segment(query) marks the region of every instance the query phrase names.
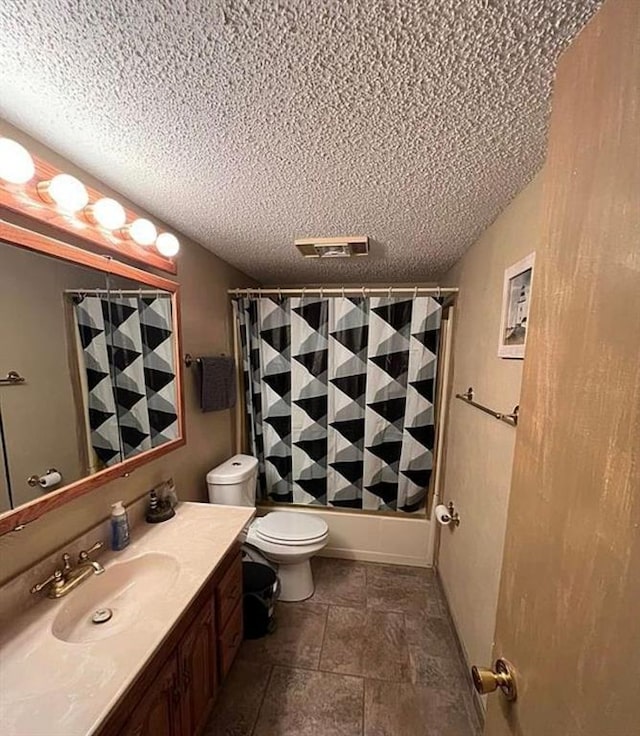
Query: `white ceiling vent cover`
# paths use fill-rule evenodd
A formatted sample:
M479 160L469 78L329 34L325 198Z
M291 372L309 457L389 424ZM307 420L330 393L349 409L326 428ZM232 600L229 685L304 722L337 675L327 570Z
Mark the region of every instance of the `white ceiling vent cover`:
M298 239L294 241L296 247L305 258L346 258L358 256L367 256L369 253L369 241L368 236L343 236L331 238L316 238Z

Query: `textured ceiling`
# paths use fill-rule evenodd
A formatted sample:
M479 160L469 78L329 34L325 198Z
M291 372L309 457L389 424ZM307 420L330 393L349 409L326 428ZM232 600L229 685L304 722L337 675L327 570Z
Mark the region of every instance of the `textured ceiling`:
M218 0L12 0L0 4L0 114L172 225L264 283L426 280L448 269L539 167L543 158L550 86L557 55L598 6L598 0ZM370 259L307 261L293 250L294 237L367 234L374 240Z

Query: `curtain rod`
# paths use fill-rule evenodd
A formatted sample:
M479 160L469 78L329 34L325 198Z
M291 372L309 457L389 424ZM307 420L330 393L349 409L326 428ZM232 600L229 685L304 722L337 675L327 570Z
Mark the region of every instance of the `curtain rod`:
M167 292L159 289L128 290L118 289L65 289L63 293L75 295L87 295L110 294L117 296L144 296L148 295L165 296L171 296L171 292Z
M460 290L456 287L393 287L335 287L325 288L321 287L281 288L241 288L229 289L227 293L234 296L265 295L318 295L322 296L355 294L360 295L372 294L387 295L397 294L418 295L433 295L437 296L451 294L457 294Z

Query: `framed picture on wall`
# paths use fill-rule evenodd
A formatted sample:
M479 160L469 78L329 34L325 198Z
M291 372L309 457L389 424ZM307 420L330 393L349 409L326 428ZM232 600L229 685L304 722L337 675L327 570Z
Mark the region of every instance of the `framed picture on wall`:
M524 358L528 325L528 320L534 267L535 253L532 253L505 270L503 290L503 295L498 356L505 358Z

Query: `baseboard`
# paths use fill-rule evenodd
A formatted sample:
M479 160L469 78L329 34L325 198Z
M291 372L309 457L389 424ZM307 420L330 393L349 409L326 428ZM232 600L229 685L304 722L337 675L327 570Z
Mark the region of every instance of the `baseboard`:
M466 650L459 636L458 629L455 619L451 611L447 594L438 570L436 567L436 580L442 595L447 605L447 615L454 638L455 644L462 660L466 665L466 671L468 683L473 695L472 701L477 719L482 731L484 728L486 713L485 705L480 694L476 691L471 678L470 672L472 664L469 660Z

